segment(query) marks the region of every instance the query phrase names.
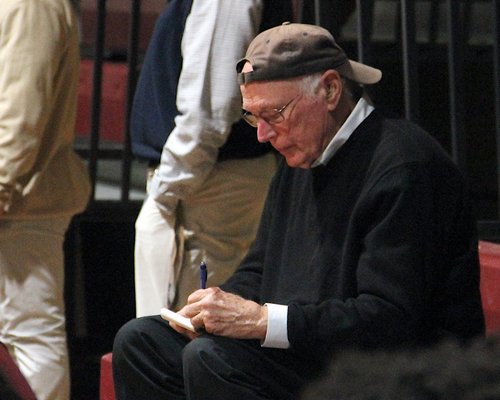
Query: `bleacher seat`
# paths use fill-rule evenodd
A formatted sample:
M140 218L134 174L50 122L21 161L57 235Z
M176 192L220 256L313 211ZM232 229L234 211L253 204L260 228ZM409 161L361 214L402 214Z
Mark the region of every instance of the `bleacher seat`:
M102 98L100 114L100 121L99 138L114 143L123 143L126 117L128 67L126 63L105 62L103 65L102 76ZM78 97L78 106L76 118L76 132L77 136L90 137L92 118L92 111L91 107L92 103L94 62L88 59L82 59L80 65L80 73Z
M500 244L486 241L479 241L479 254L481 269L481 280L480 284L483 309L485 317L486 329L486 334L489 335L496 332L500 332Z
M115 400L115 396L113 376L112 371L112 352L104 354L101 358L100 375L99 400Z

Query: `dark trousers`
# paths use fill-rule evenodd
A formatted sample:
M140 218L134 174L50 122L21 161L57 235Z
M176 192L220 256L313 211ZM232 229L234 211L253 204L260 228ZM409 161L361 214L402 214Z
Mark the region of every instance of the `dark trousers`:
M113 369L117 400L168 400L172 399L209 400L263 400L298 399L301 388L314 372L314 363L305 363L288 350L261 348L259 341L249 340L238 340L205 334L192 341L174 331L159 317L145 317L130 321L122 327L116 335L113 351Z

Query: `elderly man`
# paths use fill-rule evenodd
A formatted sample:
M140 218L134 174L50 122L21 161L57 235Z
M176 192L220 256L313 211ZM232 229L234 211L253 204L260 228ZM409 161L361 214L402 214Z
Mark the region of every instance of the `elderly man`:
M238 63L245 120L257 127L259 141L268 141L285 157L270 187L257 238L238 270L221 286L195 291L179 313L191 320L197 334L153 316L126 323L115 339L114 368L118 398L181 399L295 399L307 382L316 378L337 350L349 347L363 348L402 347L430 344L449 336L467 339L483 333L484 327L479 291L477 245L462 176L442 149L428 134L410 122L383 118L364 94L363 85L374 84L382 78L380 70L349 60L325 28L301 24L285 24L260 33L249 46L245 58Z

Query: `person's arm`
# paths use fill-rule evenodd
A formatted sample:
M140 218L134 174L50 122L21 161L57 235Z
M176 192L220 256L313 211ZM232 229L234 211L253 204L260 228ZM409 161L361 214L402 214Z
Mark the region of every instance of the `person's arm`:
M47 103L53 89L53 69L57 68L57 61L54 57L57 47L63 45L58 39L60 26L50 7L37 5L36 2L18 2L9 10L3 9L0 19L0 215L9 210L15 192L22 192L27 184L40 149L41 133L48 117Z
M241 2L230 0L194 0L190 14L187 19L182 42L183 65L179 81L177 97L177 106L180 114L175 119L176 126L169 136L162 151L161 163L150 185L150 194L170 213L174 211L178 201L193 191L206 179L217 159L219 149L226 141L232 125L240 118L241 98L236 78L235 65L236 61L243 56L246 48L257 32L261 17L262 1L256 0Z

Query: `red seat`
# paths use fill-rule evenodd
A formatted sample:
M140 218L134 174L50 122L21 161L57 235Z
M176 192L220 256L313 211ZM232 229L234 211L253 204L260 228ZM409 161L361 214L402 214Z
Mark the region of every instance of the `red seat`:
M500 332L500 244L484 241L479 241L479 254L481 271L481 279L480 284L483 309L486 327L486 334L489 335L495 332Z
M18 396L20 400L36 400L36 397L27 381L13 360L6 347L4 344L0 343L0 374L3 379L10 390L14 392Z
M128 65L124 63L118 63L106 62L103 64L102 91L102 98L100 114L100 121L99 138L116 143L123 143L126 117L126 106ZM76 119L76 134L79 136L88 137L91 130L91 122L92 112L91 105L93 85L93 75L94 61L87 59L82 59L80 66L80 73L78 99L78 105Z
M113 377L112 370L112 353L105 353L101 358L100 371L100 375L99 400L115 400L115 394Z

